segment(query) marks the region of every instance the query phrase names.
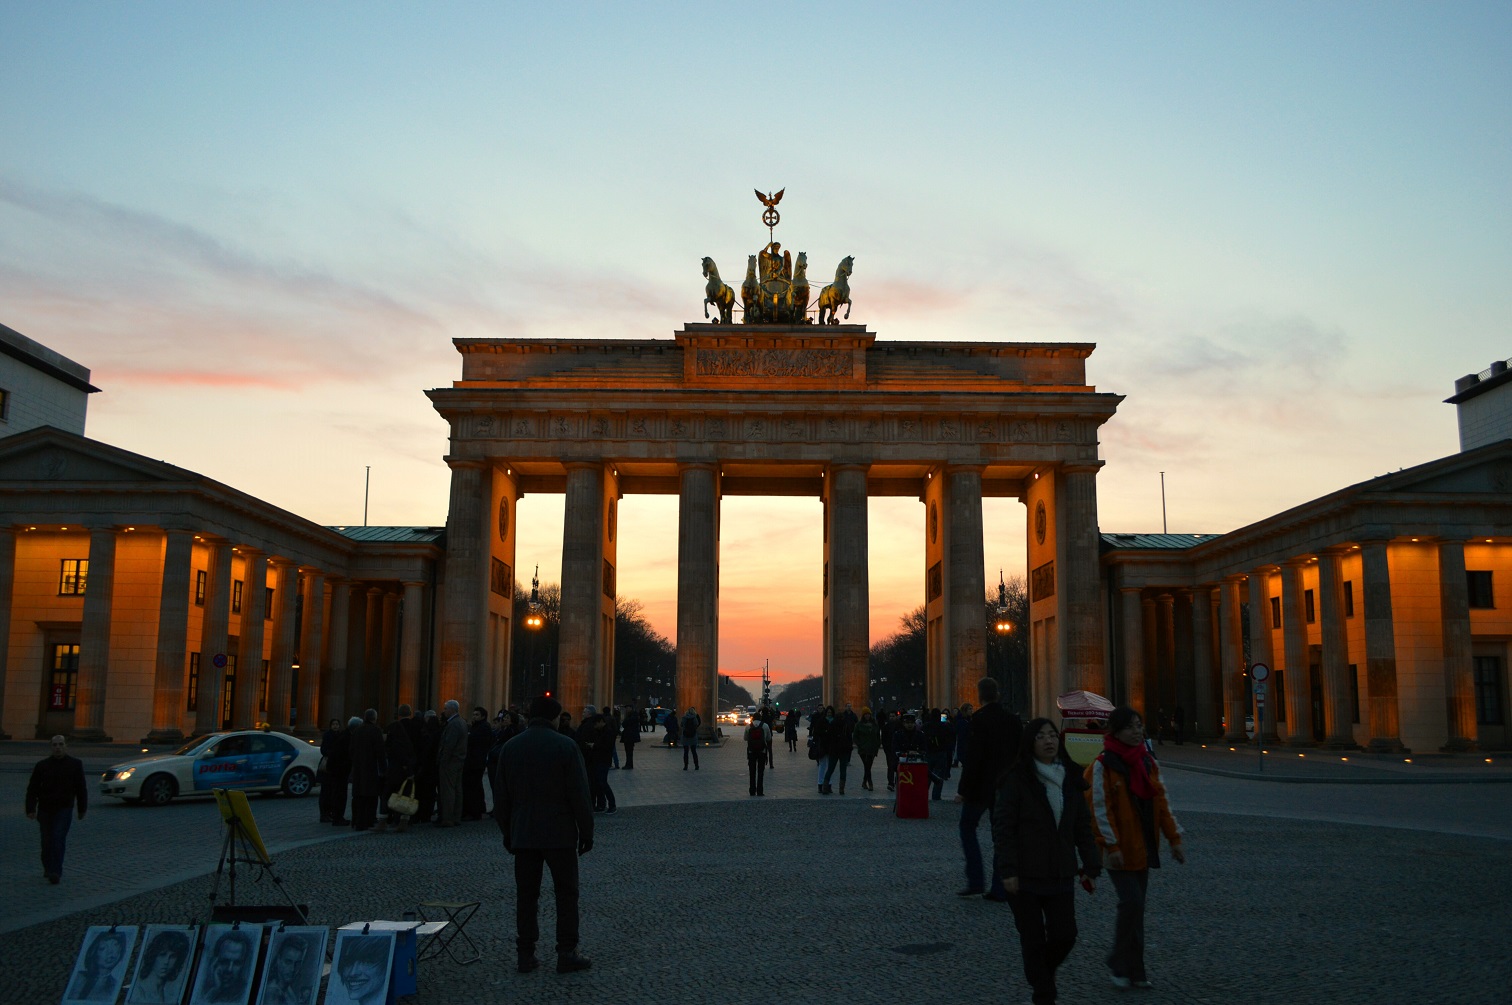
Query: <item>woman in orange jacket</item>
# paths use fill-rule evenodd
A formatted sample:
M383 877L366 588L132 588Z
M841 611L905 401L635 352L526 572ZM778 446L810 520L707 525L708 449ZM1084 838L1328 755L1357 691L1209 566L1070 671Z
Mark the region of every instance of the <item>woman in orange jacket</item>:
M1144 918L1149 868L1160 868L1159 835L1163 833L1169 843L1171 857L1183 864L1182 830L1171 811L1157 763L1145 740L1143 719L1133 708L1119 707L1110 715L1103 751L1086 771L1096 841L1118 896L1114 944L1107 960L1114 986L1151 988L1144 962Z

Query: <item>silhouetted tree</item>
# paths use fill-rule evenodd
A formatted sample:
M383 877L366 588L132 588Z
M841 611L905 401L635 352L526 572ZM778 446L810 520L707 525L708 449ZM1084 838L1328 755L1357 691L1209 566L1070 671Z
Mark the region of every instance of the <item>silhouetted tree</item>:
M1013 629L1001 635L993 628L998 615L998 592L996 587L989 588L986 599L987 647L986 653L987 674L1000 682L1005 707L1022 715L1027 711L1029 704L1029 601L1024 578L1016 576L1005 580L1006 617Z
M633 598L619 597L616 603L614 669L614 702L619 705L645 707L649 696L655 696L664 704L668 703L673 690L672 678L675 668L675 646L653 628L644 615L642 602Z

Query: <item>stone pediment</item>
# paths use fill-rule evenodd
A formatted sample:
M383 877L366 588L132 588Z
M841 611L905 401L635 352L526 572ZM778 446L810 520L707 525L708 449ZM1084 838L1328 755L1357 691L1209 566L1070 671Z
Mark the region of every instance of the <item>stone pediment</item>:
M1512 439L1473 451L1455 455L1386 476L1364 486L1366 491L1417 494L1485 494L1512 495Z
M0 482L163 482L192 480L194 476L176 467L82 437L51 428L40 428L0 440Z

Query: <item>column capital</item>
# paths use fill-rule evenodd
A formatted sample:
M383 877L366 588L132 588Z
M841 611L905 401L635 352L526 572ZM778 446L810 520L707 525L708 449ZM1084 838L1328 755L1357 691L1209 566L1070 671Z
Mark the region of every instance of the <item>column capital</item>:
M493 463L487 459L470 458L445 455L442 460L453 470L483 470L489 468Z
M1156 601L1162 606L1174 606L1175 598L1173 594L1169 592L1157 594Z
M1143 592L1143 587L1120 587L1119 589L1121 594L1128 595L1139 595Z
M1283 560L1280 564L1282 569L1301 569L1313 563L1313 556L1309 555L1302 555Z

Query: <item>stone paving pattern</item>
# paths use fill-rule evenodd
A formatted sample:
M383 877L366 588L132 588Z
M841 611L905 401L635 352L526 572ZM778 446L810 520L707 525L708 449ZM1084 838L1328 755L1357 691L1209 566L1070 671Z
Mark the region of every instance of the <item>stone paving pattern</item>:
M445 960L423 964L415 1004L518 1000L603 1003L652 999L685 1002L1027 1001L1011 916L1006 905L955 897L962 875L954 804L934 803L929 821L895 820L882 793L818 798L810 762L782 750L765 800L746 797L743 753L733 745L703 752L703 771L682 773L680 755L641 746L635 771L610 773L623 810L597 819L596 846L583 863L583 951L595 960L590 972L560 976L551 971L551 899L543 901L544 967L533 975L514 974L512 873L493 823L362 836L316 824L314 800L254 799L253 807L275 850L278 873L321 925L398 915L425 899L479 899L485 904L468 929L486 958L465 968ZM1497 937L1512 927L1512 858L1502 815L1486 824L1495 837L1186 809L1176 808L1189 833L1187 866L1168 865L1151 879L1148 960L1155 991L1121 993L1109 986L1101 959L1110 939L1115 899L1105 880L1094 896L1077 895L1081 941L1062 971L1062 1000L1070 1005L1140 996L1153 1002L1506 1003L1512 962ZM56 1003L86 924L204 920L209 912L204 843L212 871L219 848L213 803L188 802L154 810L109 803L97 807L75 833L129 844L105 855L73 839L63 886L48 887L36 867L34 826L16 811L3 819L7 934L0 943L5 1003ZM1462 803L1470 814L1512 796L1502 785L1450 785L1406 788ZM1177 769L1176 760L1209 756L1165 747L1174 786L1249 784ZM172 868L135 875L127 864L139 849L172 857ZM275 892L242 880L238 902L278 902ZM122 899L107 903L110 869L129 873ZM17 799L24 774L0 775L6 800ZM45 913L50 897L55 918L15 928L16 915ZM1369 801L1382 789L1339 785ZM1324 788L1270 784L1267 790ZM80 896L104 904L77 909Z

